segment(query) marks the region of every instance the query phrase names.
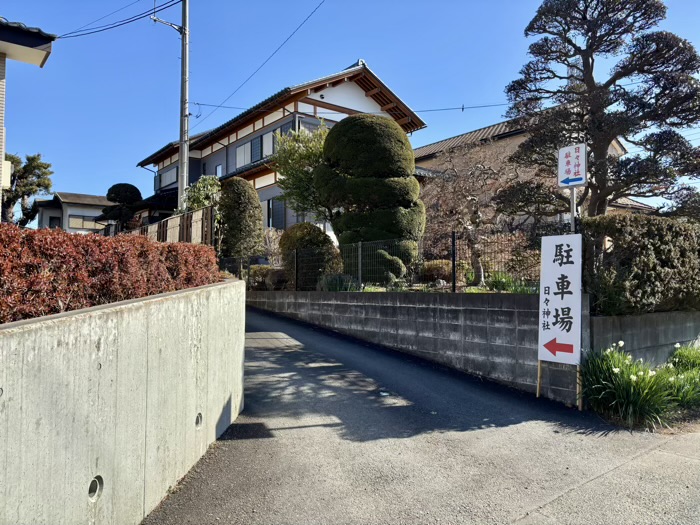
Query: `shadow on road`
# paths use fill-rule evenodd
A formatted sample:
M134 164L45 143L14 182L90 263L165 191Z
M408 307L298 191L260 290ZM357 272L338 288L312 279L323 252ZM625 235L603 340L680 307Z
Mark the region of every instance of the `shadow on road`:
M389 350L369 345L285 319L257 314L248 326L246 349L246 394L244 418L229 429L220 439L262 439L274 437L277 433L306 426L322 426L333 428L344 440L367 441L392 438L408 438L421 434L447 432L462 432L510 426L536 420L552 423L554 433L577 433L600 436L619 431L591 414L581 413L549 400L537 399L533 396ZM276 428L272 420L279 417L299 420L299 426ZM321 423L304 423L310 416L320 416ZM262 327L281 331L261 332Z

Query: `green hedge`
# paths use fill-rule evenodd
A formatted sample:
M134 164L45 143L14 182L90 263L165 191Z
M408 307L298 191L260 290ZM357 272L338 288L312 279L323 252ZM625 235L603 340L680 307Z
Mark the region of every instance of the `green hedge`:
M405 133L397 123L392 119L376 115L360 114L342 120L330 129L324 145L324 155L331 167L342 173L350 173L355 177L373 177L380 178L409 177L413 176L415 167L413 149Z
M290 282L294 283L297 290L316 290L322 275L342 273L343 266L340 254L328 235L316 226L310 223L300 223L294 225L286 230L281 237L279 245L282 256L283 266Z
M672 219L632 215L611 215L587 219L583 223L585 239L585 279L587 290L592 294L592 308L594 313L604 315L625 315L655 312L700 309L700 227Z

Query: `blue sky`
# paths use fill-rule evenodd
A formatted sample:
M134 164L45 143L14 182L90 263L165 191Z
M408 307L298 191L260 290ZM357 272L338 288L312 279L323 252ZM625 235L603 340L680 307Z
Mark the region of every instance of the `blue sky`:
M145 20L92 36L57 41L45 69L18 63L7 64L7 151L21 155L41 152L54 169L54 190L102 194L116 181L136 184L145 196L152 194L152 174L135 166L140 160L178 136L179 36L174 30ZM522 32L540 4L540 0L327 0L312 18L245 87L226 104L247 108L282 88L335 72L362 58L395 92L415 110L506 102L503 90L525 62L528 43ZM321 0L246 2L226 0L191 0L191 102L220 104L286 37ZM64 34L127 4L131 0L3 0L0 16L57 34ZM416 147L500 121L505 107L420 114L429 126L410 137ZM668 0L669 16L661 27L675 32L700 48L700 3L695 0ZM192 118L193 133L213 127L236 115L236 111L221 109L201 125ZM97 25L131 16L153 7L152 0L142 0ZM160 13L161 17L179 23L180 6Z

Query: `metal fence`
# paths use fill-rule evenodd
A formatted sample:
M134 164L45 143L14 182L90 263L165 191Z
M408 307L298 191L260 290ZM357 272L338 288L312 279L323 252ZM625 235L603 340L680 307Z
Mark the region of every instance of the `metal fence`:
M159 242L182 242L196 244L216 245L216 210L214 205L196 210L173 216L158 222L120 233L126 235L142 235Z
M568 225L556 223L541 227L520 227L514 231L483 230L476 232L449 232L435 239L418 243L399 240L376 241L342 245L332 249L321 250L317 249L299 250L284 255L274 254L258 255L253 257L221 259L221 267L247 281L249 289L261 290L386 291L438 291L453 292L502 291L521 293L535 293L539 285L541 236L567 232Z

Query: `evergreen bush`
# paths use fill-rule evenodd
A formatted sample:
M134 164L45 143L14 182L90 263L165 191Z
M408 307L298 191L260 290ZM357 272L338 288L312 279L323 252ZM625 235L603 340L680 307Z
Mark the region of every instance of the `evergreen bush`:
M605 315L622 315L681 310L700 310L700 227L672 219L637 215L609 215L584 220L586 270L584 278L588 291L593 295L592 308L595 313Z
M221 220L222 242L222 254L226 257L248 257L262 254L264 250L263 214L259 196L251 184L243 179L236 177L223 182L221 188L221 195L219 205L219 209Z
M425 227L425 207L419 198L420 186L414 176L415 166L413 151L405 133L397 123L389 118L373 115L359 114L343 119L330 130L324 144L323 161L314 171L314 187L325 206L335 211L331 222L341 245L373 241L399 240L403 242L400 253L390 255L400 259L404 266L403 273L414 263L418 250L417 243L422 237ZM376 254L385 246L375 246L371 255L369 245L363 252L363 281L377 282L384 281L391 265L396 272L402 269L384 254ZM367 266L369 273L365 273L364 257L371 263L374 257L383 264L374 264L376 271Z
M296 290L316 290L319 281L323 275L342 273L343 265L340 255L329 236L318 227L310 223L298 223L287 229L283 234L280 240L279 245L282 257L282 263L289 281L296 284Z

